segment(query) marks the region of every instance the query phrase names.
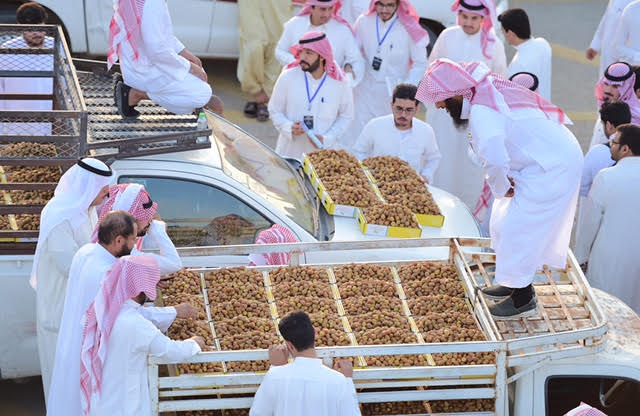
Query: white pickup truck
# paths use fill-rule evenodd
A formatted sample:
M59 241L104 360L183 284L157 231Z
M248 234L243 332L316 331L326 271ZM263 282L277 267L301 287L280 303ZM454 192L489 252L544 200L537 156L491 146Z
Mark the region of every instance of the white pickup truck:
M200 57L227 58L238 58L237 0L168 0L169 7L176 36L193 52ZM43 0L38 2L49 10L52 21L63 27L73 53L82 53L93 56L103 56L107 54L108 27L113 11L113 0ZM444 28L456 24L455 15L450 9L453 0L411 0L420 17L421 24L428 30L433 41ZM498 14L508 7L508 0L498 0L497 4ZM304 0L292 0L293 4L297 6Z

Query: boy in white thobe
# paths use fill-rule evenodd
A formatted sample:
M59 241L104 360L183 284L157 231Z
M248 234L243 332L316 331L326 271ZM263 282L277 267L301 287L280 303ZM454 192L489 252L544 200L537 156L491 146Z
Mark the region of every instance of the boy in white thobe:
M364 71L364 62L356 41L351 25L339 13L341 2L337 0L307 0L306 4L298 14L285 23L282 35L277 44L275 53L278 60L284 67L296 59L289 49L298 43L299 39L306 33L312 31L317 31L325 33L330 42L333 55L335 60L348 76L353 87L362 80Z
M636 313L640 314L640 261L638 254L640 221L640 195L637 191L640 180L640 126L626 124L618 127L618 132L611 142L611 154L617 165L603 170L597 174L585 203L582 220L579 225L576 241L576 257L579 263L586 267L586 276L592 285L618 297L630 306Z
M62 176L54 192L54 196L46 205L41 213L39 235L33 262L30 283L36 291L37 342L44 392L47 397L54 364L56 343L65 300L65 295L69 271L73 257L80 247L90 242L91 233L97 222L96 206L106 198L113 173L109 167L99 160L86 157L74 165Z
M315 330L308 315L303 312L293 312L281 319L278 329L285 341L284 345L274 345L269 348L271 366L255 395L249 414L253 416L285 416L296 415L317 416L324 415L347 416L360 416L355 389L352 379L353 368L349 361L341 360L334 365L335 370L326 367L316 354L314 346L315 340ZM293 358L293 363L287 363L290 354Z
M119 59L124 81L117 81L115 91L115 99L120 115L124 117L137 117L140 113L133 108L142 100L149 98L169 111L176 114L190 114L197 108L206 107L217 113L222 113L222 102L212 92L200 60L191 53L185 47L174 35L166 0L115 0L114 5L114 15L110 24L109 48L107 60L109 68Z
M598 74L603 74L607 67L620 59L620 57L614 43L617 28L621 22L620 18L623 11L626 6L634 0L609 0L606 10L602 17L589 47L586 52L586 57L590 60L594 59L600 53L600 64Z
M344 142L347 149L351 147L365 126L371 119L388 114L388 104L391 100L393 90L397 84L404 83L417 85L427 66L426 49L429 40L427 32L420 26L417 13L408 0L371 0L368 10L357 19L355 27L357 40L364 53L365 65L364 79L354 90L355 118L344 138Z
M496 256L496 285L482 290L489 299L503 299L489 308L496 320L535 314L537 303L532 284L536 271L544 265L561 268L565 266L578 193L583 160L582 151L573 134L562 124L566 119L563 111L533 92L490 71L483 63L457 63L443 59L431 64L418 90L417 98L424 102L435 103L438 108L445 108L458 125L469 123L472 133L472 144L483 164L488 183L496 200L491 215L490 233Z
M614 41L615 47L620 60L630 63L632 65L640 65L640 24L640 0L635 0L624 9L619 22Z
M519 72L526 72L533 73L538 78L538 93L547 100L551 100L551 90L552 68L551 60L552 56L551 45L542 37L535 38L531 36L531 30L528 16L524 10L519 8L513 8L502 13L498 18L501 24L503 33L507 42L518 50L507 68L507 76L510 77Z
M437 39L429 57L429 63L441 58L446 58L458 62L483 62L495 73L505 75L507 68L506 57L503 43L497 36L494 29L496 22L496 14L493 0L468 0L454 2L452 10L458 13L458 25L445 29ZM480 195L483 184L482 169L468 157L469 141L467 129L457 129L448 115L442 111L437 111L431 104L427 109L427 121L434 129L442 157L440 166L434 178L433 184L457 196L470 208L474 207Z
M595 96L600 107L606 102L621 101L627 103L631 112L631 122L640 126L640 100L635 92L636 75L632 67L627 62L616 62L608 66L602 77L595 86ZM593 134L590 147L605 143L608 139L604 132L602 123L598 120L594 126Z
M153 416L146 368L149 354L177 362L187 359L200 352L204 345L202 337L193 337L184 341L172 341L141 314L141 307L147 299L152 300L156 298L156 286L160 279L160 271L154 258L146 256L125 256L120 258L108 272L103 285L83 316L82 354L80 358L80 385L83 413L92 416Z
M273 95L269 103L269 111L274 124L279 133L276 149L280 156L301 159L303 153L314 151L318 146L310 136L316 136L320 141L322 146L328 148L344 148L341 138L353 118L353 99L352 90L341 69L333 59L331 47L326 35L320 32L310 32L302 36L298 44L293 46L291 50L296 59L285 68L276 82Z
M433 130L428 124L414 117L418 109L419 101L414 98L418 87L408 84L399 84L394 90L391 106L392 114L371 120L366 126L353 147L353 153L360 159L376 156L396 156L407 162L429 183L432 179L441 158Z

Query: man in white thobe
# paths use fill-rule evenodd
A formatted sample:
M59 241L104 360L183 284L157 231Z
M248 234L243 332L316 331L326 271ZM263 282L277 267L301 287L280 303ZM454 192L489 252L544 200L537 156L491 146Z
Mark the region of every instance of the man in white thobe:
M393 90L400 82L417 85L427 66L426 49L429 40L427 32L420 26L418 14L408 0L371 0L367 11L358 18L355 27L357 41L364 53L365 65L364 79L354 90L355 118L344 137L344 143L347 150L353 145L364 127L371 119L388 114L388 104L391 100Z
M611 142L611 156L617 162L615 166L602 170L595 178L585 203L583 217L578 229L575 254L578 261L585 268L587 278L592 285L620 298L636 312L640 314L640 261L638 254L640 221L640 195L637 191L640 180L640 126L628 124L618 127L616 134Z
M342 7L340 13L353 27L357 20L360 15L367 11L369 4L370 0L342 0Z
M620 59L619 55L614 42L617 28L620 23L620 18L623 11L626 6L634 0L609 0L606 10L602 17L588 49L587 48L586 55L587 59L592 60L599 54L600 58L599 75L603 74L607 67Z
M286 66L296 59L289 49L295 45L306 32L317 31L325 33L330 42L333 53L334 59L347 75L351 82L351 86L355 86L362 80L364 72L364 61L358 46L351 26L339 13L341 2L337 0L308 0L300 12L285 23L283 33L276 47L276 57L282 65Z
M40 230L32 267L30 283L36 291L37 339L44 393L47 398L54 363L56 343L62 315L69 272L73 257L81 246L90 242L91 233L97 222L96 206L106 198L113 173L109 167L97 159L85 158L74 165L62 176L54 192L54 196L45 206L40 217Z
M160 280L160 270L154 258L146 256L123 256L108 271L105 281L83 316L82 353L78 358L80 369L80 383L75 387L81 391L82 408L84 415L97 416L151 416L155 414L152 409L147 372L147 363L150 355L177 362L187 359L200 352L204 347L204 340L197 335L183 341L172 341L161 332L167 328L158 328L142 315L144 301L156 299L156 286Z
M148 217L155 214L155 207L146 209L137 201L127 208L131 212L120 211L110 212L101 216L100 225L96 233L98 239L97 243L87 244L80 249L74 258L72 263L62 319L50 394L47 409L47 416L79 415L81 410L79 391L76 387L79 382L79 362L82 328L79 324L82 315L92 298L96 295L108 269L112 267L119 257L130 254L150 256L155 259L163 275L177 271L183 266L175 248L166 233L165 223L157 219L152 220L144 241L151 240L153 246L159 250L159 254L143 253L136 249L136 237L141 235L137 224L144 225ZM141 313L159 327L168 327L176 317L186 317L195 316L195 311L186 303L174 307L162 308L142 308ZM113 193L103 208L116 210L130 204L122 199L122 194ZM132 183L128 189L136 189ZM144 191L143 200L147 200Z
M490 71L484 63L457 63L442 58L431 64L418 90L417 98L426 103L435 103L438 108L445 108L458 125L469 123L473 136L472 145L482 162L488 183L495 198L490 223L491 244L496 254L496 285L482 290L489 299L501 300L489 309L495 319L502 319L535 314L537 303L532 283L536 272L544 265L551 267L565 267L570 237L578 194L583 161L582 151L575 137L562 123L566 121L566 115L560 109L537 94Z
M435 135L431 126L415 117L420 102L414 98L418 87L408 84L399 84L394 90L391 105L392 114L371 120L365 127L354 145L353 150L354 155L360 159L376 156L396 156L405 161L417 171L428 184L431 180L438 167L441 156L437 146Z
M53 77L0 77L0 94L38 94L49 95L53 94ZM53 51L49 54L14 54L4 55L0 63L0 70L13 71L54 71ZM5 49L23 49L36 48L53 49L55 40L44 32L32 31L25 31L21 36L8 40L0 46ZM0 135L51 135L51 122L13 122L11 123L0 123ZM47 17L46 9L33 1L21 5L17 10L16 19L19 24L38 25L46 23ZM25 99L19 100L0 100L0 110L52 110L52 99Z
M174 114L190 114L199 108L204 107L222 115L223 108L222 101L212 93L206 74L199 59L186 49L184 45L174 36L172 24L166 0L115 0L114 5L114 14L110 24L109 45L107 60L109 68L119 59L123 79L116 82L115 99L120 115L126 118L135 118L140 114L134 107L143 99L150 99Z
M614 44L617 53L618 59L629 63L632 65L640 65L640 0L635 0L626 6L623 11L618 24L614 40Z
M271 365L255 395L249 414L253 416L325 415L346 416L360 416L355 388L352 379L353 369L350 361L340 360L334 366L335 370L326 367L315 351L315 331L309 316L304 312L294 312L284 317L280 322L278 328L286 343L269 347ZM289 356L293 358L293 363L287 363Z
M446 58L458 62L483 62L495 73L506 74L507 66L504 45L495 33L496 13L493 0L466 0L454 2L452 9L458 14L458 25L445 29L437 39L429 57L429 63L441 58ZM456 128L450 117L444 111L439 111L431 104L427 108L427 121L434 129L442 157L439 168L434 178L433 185L441 188L460 198L470 209L474 207L480 195L483 184L482 169L468 157L469 141L469 130Z
M631 112L632 123L640 125L640 99L635 93L636 75L633 68L627 62L615 62L607 67L602 77L595 86L595 96L598 102L599 107L606 102L622 101L628 104ZM602 123L597 121L594 126L590 147L605 143L608 139L604 132Z
M321 146L327 148L345 148L341 138L353 118L353 97L352 90L342 71L333 58L331 46L326 35L320 32L309 32L302 36L298 44L293 46L291 50L296 59L284 69L277 81L269 105L269 111L279 135L275 150L280 156L301 159L303 153L310 152Z
M533 73L538 78L538 93L547 100L551 100L551 89L552 67L551 61L552 55L551 45L542 37L532 38L530 24L528 16L524 10L519 8L509 9L498 16L505 39L509 44L517 49L517 51L509 65L507 71L507 76L510 77L519 72L526 72Z

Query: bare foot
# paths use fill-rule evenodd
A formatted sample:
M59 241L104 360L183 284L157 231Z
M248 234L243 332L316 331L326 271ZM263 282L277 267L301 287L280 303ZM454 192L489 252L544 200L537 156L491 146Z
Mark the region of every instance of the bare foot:
M269 101L269 97L268 96L263 89L259 93L255 94L254 93L253 99L256 103L261 104L265 104Z

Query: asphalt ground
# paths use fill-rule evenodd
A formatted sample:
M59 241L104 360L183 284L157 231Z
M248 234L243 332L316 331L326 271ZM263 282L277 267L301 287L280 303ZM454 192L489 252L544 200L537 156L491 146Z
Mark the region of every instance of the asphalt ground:
M552 44L553 58L552 101L565 110L575 124L569 127L577 137L585 151L591 138L591 134L596 117L596 101L592 92L598 77L599 60L589 61L583 56L608 2L601 0L510 0L511 7L520 7L526 10L530 17L533 35L546 38ZM214 90L225 102L225 117L273 148L277 138L277 132L270 121L263 123L244 117L242 111L245 103L250 97L241 92L236 76L236 61L228 60L206 60L205 66ZM0 381L0 415L28 416L44 415L44 402L39 376L17 381L10 380ZM512 47L507 46L507 55L510 60L515 51Z

